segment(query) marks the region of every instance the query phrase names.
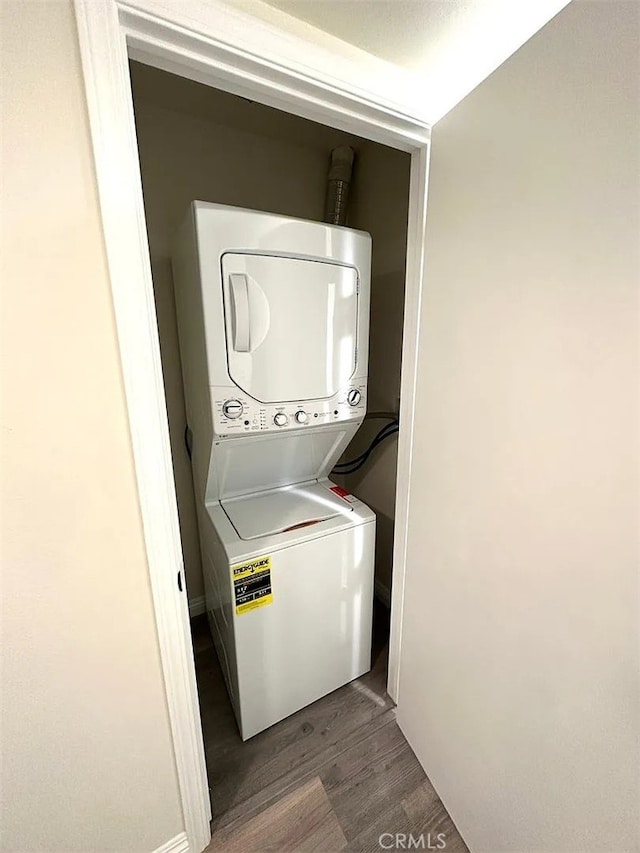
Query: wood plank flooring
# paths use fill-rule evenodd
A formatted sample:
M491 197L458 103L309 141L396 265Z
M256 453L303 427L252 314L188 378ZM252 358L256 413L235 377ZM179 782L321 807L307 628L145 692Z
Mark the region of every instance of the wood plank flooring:
M380 835L385 845L395 844L394 835L424 837L417 849L434 849L445 840L447 853L467 853L467 848L396 723L394 705L386 693L388 614L383 607L375 608L373 668L369 673L243 743L240 738L204 616L193 620L192 630L212 806L212 841L206 853L269 853L279 851L319 853L381 851Z
M327 796L321 780L316 776L237 829L225 827L214 833L208 849L211 853L245 853L250 850L273 851L277 853L281 851L306 851L345 850L347 842Z

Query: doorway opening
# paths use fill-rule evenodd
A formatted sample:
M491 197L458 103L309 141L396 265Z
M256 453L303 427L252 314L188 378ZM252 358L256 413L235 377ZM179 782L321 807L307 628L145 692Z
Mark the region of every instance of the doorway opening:
M214 821L222 827L269 804L268 797L282 794L283 776L292 784L314 771L314 761L326 758L327 745L341 753L366 725L384 728L393 704L386 691L397 463L397 432L389 428L399 416L409 193L411 155L131 60L130 70L176 493ZM372 265L368 397L368 416L340 461L360 459L382 433L383 437L361 465L345 466L331 478L368 504L377 516L373 664L371 672L242 745L206 625L202 571L190 461L184 438L187 429L170 256L173 238L189 204L197 199L322 222L330 151L345 144L356 151L346 225L372 234Z
M76 0L75 6L99 196L150 582L185 831L174 839L181 849L203 850L210 838L210 810L186 590L181 580L183 560L169 434L132 97L129 58L280 109L411 153L402 380L401 423L399 440L388 690L405 707L398 693L410 509L410 479L415 428L414 392L417 380L421 301L424 283L426 204L431 130L416 106L414 90L407 90L405 76L372 56L354 55L340 41L320 46L220 3L170 6L154 0L136 2Z

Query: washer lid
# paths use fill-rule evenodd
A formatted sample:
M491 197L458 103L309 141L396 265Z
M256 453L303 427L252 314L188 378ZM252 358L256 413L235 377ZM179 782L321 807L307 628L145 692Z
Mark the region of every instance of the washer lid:
M222 258L223 293L227 357L229 374L234 383L253 398L264 403L325 399L332 397L348 384L356 369L358 302L358 275L355 268L327 262L284 257L234 253L225 253Z
M285 487L221 501L222 507L241 539L248 540L260 538L264 536L287 532L295 528L314 524L341 515L348 516L353 510L349 504L320 483L315 482Z

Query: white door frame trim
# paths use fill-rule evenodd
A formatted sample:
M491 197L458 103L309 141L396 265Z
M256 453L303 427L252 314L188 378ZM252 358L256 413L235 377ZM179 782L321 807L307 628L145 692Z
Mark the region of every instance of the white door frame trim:
M430 128L402 97L410 88L401 70L324 35L317 44L225 6L216 0L74 0L100 204L151 587L185 828L190 852L199 853L209 843L211 815L186 595L177 584L183 565L170 447L128 64L128 57L412 153L403 351L389 678L389 693L397 702L409 497L408 489L414 430L414 391L417 377L418 323L423 277Z

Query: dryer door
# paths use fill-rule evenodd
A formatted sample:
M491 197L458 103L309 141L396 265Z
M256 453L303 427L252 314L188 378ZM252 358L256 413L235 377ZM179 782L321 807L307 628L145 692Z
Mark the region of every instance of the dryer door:
M330 398L348 383L356 368L357 342L358 276L355 268L322 262L251 254L225 253L222 259L222 267L227 357L230 377L246 393L260 402L271 403Z

